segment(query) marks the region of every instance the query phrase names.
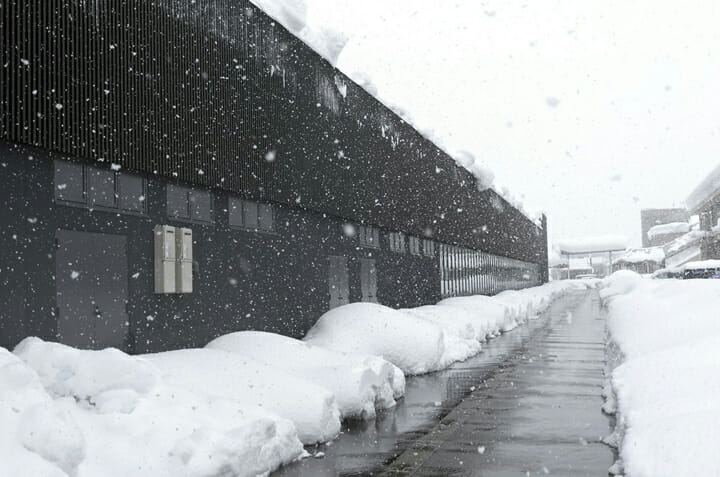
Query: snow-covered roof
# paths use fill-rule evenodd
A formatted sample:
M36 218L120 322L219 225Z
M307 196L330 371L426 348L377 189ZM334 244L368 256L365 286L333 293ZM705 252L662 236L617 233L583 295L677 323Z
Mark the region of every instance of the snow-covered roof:
M693 230L677 238L668 244L666 244L664 248L666 256L669 256L675 254L697 241L705 237L706 233L705 231Z
M349 39L345 34L326 25L308 19L308 11L306 0L249 0L255 5L286 28L293 34L336 67L339 58ZM454 159L457 164L470 172L476 178L478 189L483 190L493 187L495 177L493 172L476 159L475 155L465 150L450 150L433 130L423 126L401 105L395 104L380 96L371 78L365 73L352 71L344 73L357 84L400 117L423 136ZM538 223L538 217L530 217L517 197L504 190L495 190L513 206Z
M613 260L613 263L625 262L628 263L640 263L649 261L657 263L662 263L665 258L665 254L662 247L650 247L648 248L630 249L624 254L616 259Z
M712 269L716 269L720 268L720 260L705 260L701 261L696 261L685 264L682 268L686 270L693 270Z
M690 224L683 222L673 222L654 226L647 231L648 238L652 240L656 237L669 234L686 233L690 230Z
M573 254L592 253L612 251L625 250L628 246L629 241L627 237L618 235L603 236L569 239L563 240L557 244L559 251L565 254Z
M689 210L694 211L704 202L715 194L720 192L720 165L718 165L697 187L686 200L686 204Z

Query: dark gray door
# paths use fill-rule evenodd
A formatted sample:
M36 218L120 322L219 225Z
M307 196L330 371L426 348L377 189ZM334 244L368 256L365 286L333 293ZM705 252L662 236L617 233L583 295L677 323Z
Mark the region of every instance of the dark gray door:
M126 243L126 236L59 230L56 234L57 243L56 260L56 287L58 314L58 338L60 342L79 348L99 349L107 347L116 347L123 348L128 330L128 319L126 310L128 290Z
M332 309L349 303L349 282L347 266L347 258L340 256L329 256L329 270L328 274L330 301L329 307Z

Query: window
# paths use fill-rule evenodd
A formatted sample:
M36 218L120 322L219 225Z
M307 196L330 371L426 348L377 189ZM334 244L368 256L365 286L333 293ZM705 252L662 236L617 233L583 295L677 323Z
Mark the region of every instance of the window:
M84 166L81 164L57 160L54 161L55 175L55 198L57 201L72 202L84 205L86 204L84 185Z
M145 186L144 181L141 177L125 173L118 173L117 178L118 183L119 207L125 210L137 212L141 213L145 211Z
M147 210L145 200L147 184L143 177L128 173L114 171L62 160L54 160L55 201L59 204L96 209L138 214L146 214Z
M272 205L267 203L259 203L244 199L233 197L229 197L229 223L231 227L271 233L274 229L274 210Z
M358 233L360 245L364 247L375 248L380 248L380 236L379 229L375 227L370 226L360 225L358 229Z
M421 256L420 245L420 240L418 237L412 236L410 237L409 238L409 250L411 255Z
M115 172L108 170L103 170L93 168L87 171L88 193L89 203L90 207L99 207L117 208L117 198L115 192Z
M401 232L393 232L389 234L389 240L390 250L397 253L405 253L405 235Z
M423 242L423 254L427 257L434 257L435 255L434 243L433 241L428 239L424 239Z
M169 217L177 219L208 223L212 223L212 199L209 190L200 190L178 185L167 184L167 213Z

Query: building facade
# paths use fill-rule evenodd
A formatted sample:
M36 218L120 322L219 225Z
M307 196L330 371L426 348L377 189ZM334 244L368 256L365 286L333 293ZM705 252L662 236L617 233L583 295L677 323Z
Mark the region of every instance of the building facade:
M240 0L78 1L10 0L0 3L0 84L0 163L3 231L0 235L0 346L11 347L25 336L34 335L86 348L114 346L136 353L202 345L222 333L253 328L301 337L327 309L353 301L371 301L397 307L417 306L458 294L485 293L536 285L547 280L547 223L535 224L492 190L479 191L472 176L433 144L249 2Z

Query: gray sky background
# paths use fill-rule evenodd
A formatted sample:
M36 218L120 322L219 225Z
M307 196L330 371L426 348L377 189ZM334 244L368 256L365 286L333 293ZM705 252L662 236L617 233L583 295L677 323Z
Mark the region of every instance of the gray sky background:
M689 193L720 161L720 1L572 1L304 0L308 25L331 26L350 37L337 63L345 73L367 72L384 100L402 106L418 125L432 129L450 147L468 150L495 172L497 182L522 200L528 210L545 210L549 217L551 239L621 233L640 245L639 209L682 205Z

